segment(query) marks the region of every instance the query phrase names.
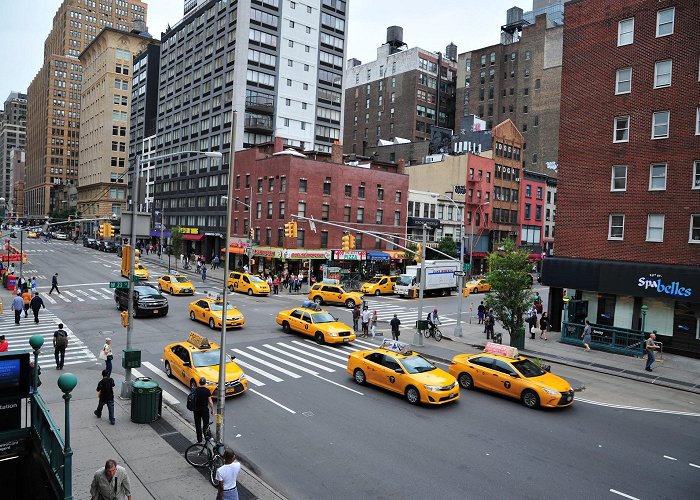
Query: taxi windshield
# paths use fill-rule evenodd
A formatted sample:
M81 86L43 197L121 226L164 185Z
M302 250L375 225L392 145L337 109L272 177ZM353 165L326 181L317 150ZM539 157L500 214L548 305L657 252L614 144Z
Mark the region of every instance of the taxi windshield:
M192 354L193 359L194 367L205 367L219 365L220 349L211 349L206 351L193 351Z
M367 281L368 284L374 284L379 283L379 282L381 278L379 277L374 277Z
M188 283L189 281L189 279L183 276L177 276L176 278L175 276L175 281L181 283Z
M336 320L331 314L326 312L322 312L322 313L313 314L312 316L314 324L327 323L335 322Z
M520 374L527 378L535 377L540 376L545 374L546 372L533 362L528 359L524 359L512 362L512 366L517 369Z
M212 311L222 311L223 307L223 302L219 302L217 303L213 302L209 304ZM234 308L231 304L227 304L227 311L233 310Z
M413 374L427 372L436 369L436 367L426 360L420 356L410 356L403 359L401 361L405 368L408 373Z
M250 276L250 281L254 283L264 283L266 282L257 276Z

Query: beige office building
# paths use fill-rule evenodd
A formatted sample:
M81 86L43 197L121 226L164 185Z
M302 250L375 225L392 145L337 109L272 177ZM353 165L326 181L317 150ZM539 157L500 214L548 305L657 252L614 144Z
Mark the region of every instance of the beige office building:
M92 219L120 216L126 202L129 134L132 77L131 72L133 57L143 51L152 39L147 33L142 34L128 33L110 28L104 28L79 56L83 69L83 78L80 123L80 141L78 179L78 210L84 217Z
M83 82L82 66L77 56L94 40L103 28L112 28L126 32L130 31L134 21L146 21L146 3L136 0L112 0L108 1L78 0L64 0L54 16L52 28L44 44L44 62L28 88L27 127L27 152L25 198L25 210L29 216L38 215L42 216L61 209L58 193L64 192L66 185L75 185L78 180L81 97Z

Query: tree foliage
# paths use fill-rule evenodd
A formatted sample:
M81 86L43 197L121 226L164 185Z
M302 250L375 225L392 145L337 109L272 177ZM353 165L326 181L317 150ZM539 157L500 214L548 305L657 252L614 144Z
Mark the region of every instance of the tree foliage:
M452 257L457 257L458 253L456 248L456 244L452 237L448 235L440 239L438 242L437 250L438 250ZM444 258L443 256L439 256L439 258Z
M510 336L510 345L517 347L519 338L524 336L523 317L532 303L532 296L530 278L528 274L529 266L528 255L525 251L516 249L513 241L506 240L498 251L490 253L488 257L490 271L486 277L491 286L491 292L486 300L487 307L493 309L496 320L500 322Z

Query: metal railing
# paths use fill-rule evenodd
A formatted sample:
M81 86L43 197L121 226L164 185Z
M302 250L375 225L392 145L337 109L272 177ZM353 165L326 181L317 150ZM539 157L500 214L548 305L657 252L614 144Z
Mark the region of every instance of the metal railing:
M51 416L49 410L41 397L38 393L34 393L32 400L31 410L34 417L32 431L33 438L38 450L40 449L43 456L49 466L55 480L63 492L65 490L66 480L66 475L72 474L70 463L64 454L64 449L65 445L63 437L60 433L60 429Z
M640 357L644 354L645 335L640 331L601 325L591 324L592 329L591 336L591 348L621 354ZM585 325L573 323L564 322L561 335L561 342L579 346L584 345L581 338Z

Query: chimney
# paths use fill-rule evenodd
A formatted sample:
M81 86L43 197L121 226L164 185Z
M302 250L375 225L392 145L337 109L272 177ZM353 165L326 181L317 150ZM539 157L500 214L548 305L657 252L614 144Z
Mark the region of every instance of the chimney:
M397 173L401 174L405 174L405 161L402 157L400 160L399 158L398 164Z
M284 148L284 139L281 137L277 137L277 135L274 139L273 153L283 152Z
M334 141L331 152L331 163L336 164L343 164L343 148L342 144L338 141Z

